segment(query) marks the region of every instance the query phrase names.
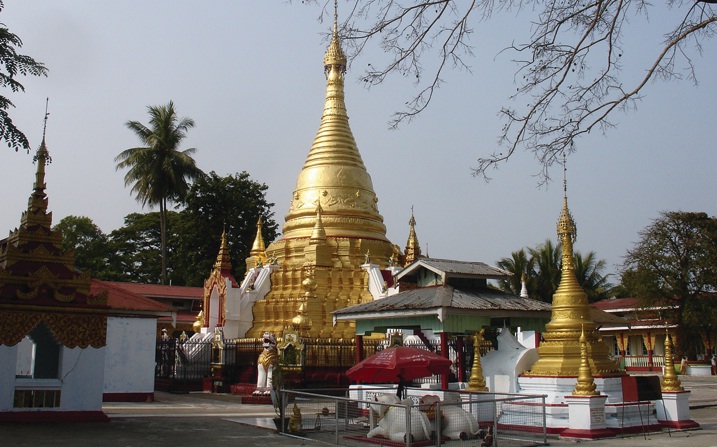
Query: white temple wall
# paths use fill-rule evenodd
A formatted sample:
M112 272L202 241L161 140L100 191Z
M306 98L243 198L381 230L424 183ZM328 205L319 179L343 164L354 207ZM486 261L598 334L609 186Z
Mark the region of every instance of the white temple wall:
M17 346L10 346L0 345L0 412L12 411L13 403L15 381L17 350Z
M101 411L102 401L103 367L105 359L105 348L70 349L64 346L60 347L59 373L58 378L44 379L16 378L17 358L17 345L11 347L0 345L0 412L28 411L29 408L13 408L15 389L44 390L61 390L60 407L41 409L45 411ZM39 411L37 407L32 411Z
M102 411L102 394L104 379L104 369L106 349L103 347L98 349L90 347L85 349L77 348L70 349L63 346L61 351L59 379L62 391L62 396L60 410L67 411ZM42 382L41 379L34 382Z
M104 369L104 382L103 389L104 393L154 393L155 356L155 343L157 322L156 318L143 318L109 317L107 331L107 348Z

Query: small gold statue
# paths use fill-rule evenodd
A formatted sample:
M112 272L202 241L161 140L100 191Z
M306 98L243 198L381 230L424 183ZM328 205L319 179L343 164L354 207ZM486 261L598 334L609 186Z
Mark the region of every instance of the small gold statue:
M288 428L289 433L297 435L303 435L302 424L302 415L300 409L296 403L294 403L292 411L292 415L290 418Z

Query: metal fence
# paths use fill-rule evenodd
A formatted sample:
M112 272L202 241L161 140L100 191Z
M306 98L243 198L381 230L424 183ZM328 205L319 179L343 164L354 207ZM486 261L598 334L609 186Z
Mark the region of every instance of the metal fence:
M418 446L513 447L548 445L545 422L545 396L460 392L407 388L407 397L399 401L394 392L383 388L361 388L361 390L344 390L340 393L335 390L318 389L301 391L295 390L282 390L280 397L283 420L280 433L310 438L341 446L364 446L368 443L395 446Z
M212 357L212 340L205 341L170 339L157 341L155 379L174 381L197 381L210 376ZM356 363L356 343L352 340L322 339L304 340L305 350L305 365L299 376L293 378L294 382L313 386L327 382L327 376L338 386L346 386L349 382L345 375L345 371ZM230 383L255 383L257 379L257 360L263 349L261 339L225 339L223 352L224 358L223 371L224 379ZM448 341L448 357L457 365L448 381L453 382L458 381L457 372L458 364L462 361L464 371L468 374L472 367L474 350L472 338L466 337L460 345L454 338ZM362 358L366 358L387 346L388 340L364 339ZM442 355L440 343L434 339L421 342L408 343L404 345L429 350ZM440 383L440 377L434 376L416 380L414 384ZM494 347L490 341L484 341L480 349L483 354Z

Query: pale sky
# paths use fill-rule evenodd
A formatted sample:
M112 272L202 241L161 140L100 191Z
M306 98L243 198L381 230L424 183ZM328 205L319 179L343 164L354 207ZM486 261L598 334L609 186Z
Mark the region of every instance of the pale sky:
M17 106L10 115L36 148L40 144L46 96L50 98L47 145L54 162L47 168L48 191L54 224L67 215L88 216L107 233L122 226L124 215L143 211L123 183L124 172L116 172L114 157L123 150L140 142L123 124L128 120L148 121L145 107L174 101L179 115L197 121L182 147L198 147L196 158L199 168L225 175L246 170L252 179L269 185L268 200L275 203L275 220L282 226L298 175L320 123L324 100L323 56L330 24L317 21L319 7L281 1L188 1L6 0L0 19L25 42L21 52L47 64L49 78L22 78L26 93L10 96ZM404 248L413 205L421 248L432 257L493 263L515 251L556 237L556 223L562 204L562 169L556 165L550 173L555 180L546 188L537 188L540 167L530 153L520 152L493 174L490 184L470 175L477 159L496 150L501 123L496 114L515 90L511 57L498 51L513 41L523 23L507 17L485 24L474 23L472 72L451 72L430 107L412 123L390 132L386 123L413 93L411 80L396 78L370 90L357 80L363 67L382 54L374 47L352 65L347 75L346 100L352 130L377 194L390 240ZM568 159L568 197L578 229L576 251L595 251L613 273L641 231L663 210L701 211L717 215L717 165L715 107L717 101L715 41L709 41L694 59L701 83L698 88L688 81L651 84L636 112L614 116L618 129L592 134L577 141L578 152ZM0 147L0 162L3 166L0 229L4 234L18 225L32 187L34 168L31 155ZM661 39L660 16L651 18L651 26L634 19L623 59L630 79L640 76Z

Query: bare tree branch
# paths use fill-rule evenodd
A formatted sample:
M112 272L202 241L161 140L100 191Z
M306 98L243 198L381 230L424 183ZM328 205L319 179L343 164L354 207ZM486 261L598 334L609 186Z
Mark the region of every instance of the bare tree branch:
M694 62L695 56L701 55L704 41L713 37L717 26L716 0L697 1L669 0L656 5L646 0L502 0L474 0L467 2L455 0L348 0L352 5L350 15L343 21L342 36L352 59L366 50L369 42L376 42L385 54L371 53L379 62L371 62L361 78L369 87L384 82L390 75L397 75L413 79L418 93L393 115L388 127L394 128L413 119L430 105L446 69L471 70L465 59L474 55L468 41L474 26L507 11L534 16L531 34L526 42L510 45L503 51L517 54L515 78L518 87L509 100L527 105L523 108L504 107L500 112L504 125L499 135L499 148L489 155L478 158L473 174L489 181L488 172L509 159L519 149L532 152L540 167L540 182L550 181L549 168L565 153L575 151L574 144L580 137L597 129L603 132L615 126L615 111L633 111L652 80L672 81L686 78L696 84L698 80ZM622 45L633 18L649 18L649 12L658 10L675 14L674 24L664 32L664 41L641 78L631 80L623 72ZM329 12L328 1L324 0L321 17Z

